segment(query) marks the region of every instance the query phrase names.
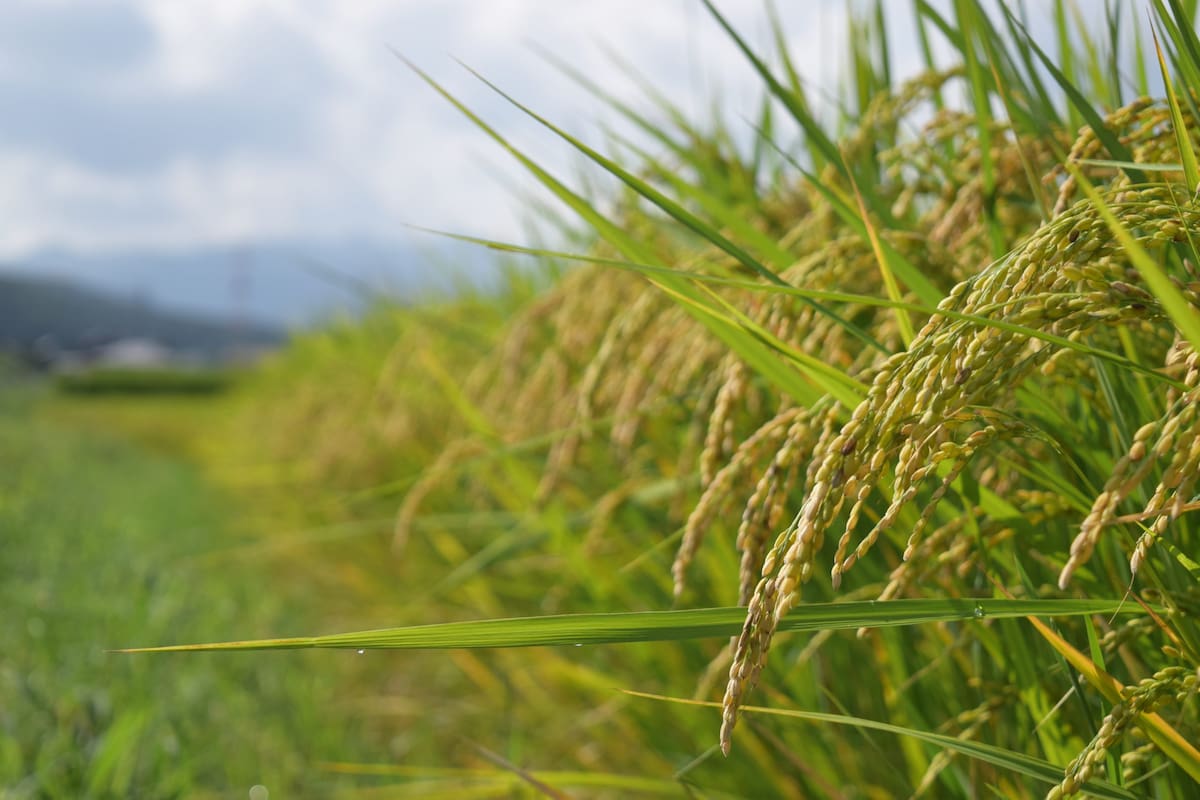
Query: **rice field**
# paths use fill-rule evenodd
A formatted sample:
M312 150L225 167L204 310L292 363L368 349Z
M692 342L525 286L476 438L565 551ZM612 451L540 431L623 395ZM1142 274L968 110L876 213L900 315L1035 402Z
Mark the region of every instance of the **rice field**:
M821 111L788 56L786 30L757 45L702 2L761 77L762 106L749 149L725 121L694 122L659 95L634 114L655 147L613 158L511 101L621 188L602 202L545 169L415 64L433 102L450 102L577 219L564 245L530 246L475 240L511 261L503 290L391 308L305 336L240 388L210 470L276 531L255 563L320 589L324 628L260 635L230 625L217 646L180 635L152 643L194 650L331 648L363 653L352 706L385 754L325 759L352 797L1195 797L1200 779L1200 584L1195 516L1200 476L1200 277L1196 265L1200 59L1193 2L1150 2L1150 16L1096 3L1095 27L1073 3L1050 3L1036 29L1019 11L971 1L911 7L927 63L920 75L892 76L882 5L864 8L850 27L843 110ZM192 653L188 658L288 660L312 653ZM136 665L183 655L129 654Z
M0 604L6 611L0 644L0 798L245 797L252 788L279 796L328 797L346 781L318 766L340 752L370 747L346 711L337 673L311 659L223 658L132 660L110 652L120 646L175 637L214 639L234 629L260 635L317 624L320 616L300 593L245 559L228 557L259 538L244 527L230 499L206 484L198 469L164 450L151 450L128 434L105 434L73 421L43 388L5 374L0 399L0 443L8 466L0 476ZM193 407L177 418L197 421Z

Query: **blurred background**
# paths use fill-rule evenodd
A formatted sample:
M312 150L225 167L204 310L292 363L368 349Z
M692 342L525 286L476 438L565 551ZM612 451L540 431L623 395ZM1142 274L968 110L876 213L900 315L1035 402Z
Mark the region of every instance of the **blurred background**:
M180 312L240 331L249 345L270 342L285 330L357 308L363 286L401 299L457 279L486 285L495 259L404 228L410 224L516 241L535 217L521 201L531 184L469 122L429 91L395 56L401 54L432 74L520 145L535 148L548 166L562 168L572 160L561 143L544 139L533 123L454 62L459 60L593 143L603 138L601 123L640 142L646 136L619 115L602 112L585 91L538 51L560 58L625 103L647 105L642 79L699 120L718 105L729 118L746 120L738 134L750 139L757 100L748 64L694 2L580 2L565 10L532 0L490 3L448 2L281 3L231 0L209 3L14 1L0 10L0 167L5 178L0 193L0 275L6 282L5 299L40 289L40 303L70 302L66 287L98 292L127 323L109 334L154 339L158 345L189 347L188 335L156 332L155 315ZM820 92L830 92L841 65L845 3L822 2L782 7L799 66ZM45 334L41 348L74 349L90 327L92 339L105 338L103 319L41 330L5 307L0 338L10 349ZM768 32L760 3L730 3L729 17L748 31ZM898 71L911 55L897 47ZM64 290L56 302L44 295L53 288Z

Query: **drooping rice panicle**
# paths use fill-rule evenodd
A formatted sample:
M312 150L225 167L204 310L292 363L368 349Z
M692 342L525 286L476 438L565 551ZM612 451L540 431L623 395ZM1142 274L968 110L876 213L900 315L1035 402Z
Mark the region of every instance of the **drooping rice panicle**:
M936 313L906 351L890 358L877 373L865 400L854 410L847 424L822 436L814 448L804 502L769 556L751 608L770 598L776 623L799 599L801 586L810 578L826 536L846 504L850 509L842 525L832 573L835 586L853 563L866 554L943 460L959 471L977 448L1000 436L1000 429L971 430L971 407L1003 407L1011 391L1034 372L1058 347L1024 334ZM1039 230L1007 258L954 288L938 309L991 318L1063 337L1079 337L1098 327L1150 318L1163 312L1143 296L1132 301L1122 251L1089 201L1075 204ZM1192 226L1200 217L1190 206L1166 215L1159 211L1172 197L1170 186L1156 185L1110 190L1105 201L1123 223L1145 244L1173 240L1179 225ZM762 610L748 615L744 632L747 642L733 663L725 707L734 709L763 664L741 662L742 658L764 658L772 626ZM858 517L872 494L880 488L886 472L892 473L887 488L891 500L880 521L853 546ZM943 491L933 496L921 516L930 518ZM1190 447L1186 449L1176 473L1189 462ZM726 710L726 736L736 716ZM1087 548L1076 546L1076 559L1086 558Z
M1180 703L1195 698L1200 675L1196 669L1180 666L1171 666L1159 670L1153 675L1122 691L1123 700L1113 707L1103 720L1098 731L1081 753L1067 766L1063 781L1046 794L1046 800L1058 800L1076 795L1085 782L1101 771L1110 751L1121 741L1142 714L1156 710L1160 705L1170 702Z

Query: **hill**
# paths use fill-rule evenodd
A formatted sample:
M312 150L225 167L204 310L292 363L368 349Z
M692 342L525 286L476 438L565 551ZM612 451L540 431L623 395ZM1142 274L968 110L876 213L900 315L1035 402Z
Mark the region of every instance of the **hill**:
M286 336L279 328L259 323L243 323L157 308L135 299L124 299L65 281L0 274L0 349L25 355L44 363L63 351L86 351L115 341L137 339L152 341L169 351L207 360L221 359L235 349L268 347L281 343Z
M319 241L283 240L253 241L239 246L199 245L177 249L137 248L98 252L58 248L40 249L0 266L0 273L67 281L121 297L145 297L156 305L207 318L235 316L287 328L306 327L334 317L357 316L379 298L408 303L429 292L452 290L461 282L486 288L496 268L479 248L429 237L415 244L354 239Z

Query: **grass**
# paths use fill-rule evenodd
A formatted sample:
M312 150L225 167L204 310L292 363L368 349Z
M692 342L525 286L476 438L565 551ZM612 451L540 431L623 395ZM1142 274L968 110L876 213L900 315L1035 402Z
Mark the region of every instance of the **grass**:
M218 465L278 527L317 529L292 540L329 587L342 586L341 630L388 629L323 637L225 636L224 648L439 646L447 654L378 653L359 684L371 712L412 733L390 742L390 763L343 763L343 772L378 776L391 796L563 795L586 775L589 795L865 797L1191 797L1199 780L1200 585L1194 516L1200 473L1196 156L1200 117L1186 79L1200 73L1193 2L1153 3L1154 45L1142 19L1109 6L1104 27L1089 30L1065 1L1051 8L1049 42L1022 13L963 0L944 13L921 1L912 7L919 34L951 54L903 84L891 80L883 5L851 25L845 113L831 122L817 115L776 28L773 49L752 44L706 0L704 6L762 79L763 109L752 148L740 148L722 120L703 132L650 87L651 113L615 105L652 135L657 153L615 145L619 158L592 147L512 97L513 105L621 186L603 202L550 172L423 70L418 75L580 219L561 248L482 243L536 260L496 294L376 311L365 321L307 335L247 385ZM1152 70L1138 62L1127 80L1117 53L1153 54L1166 83L1184 77L1161 102L1139 97ZM469 650L476 645L561 644L574 636L594 646ZM1106 610L1044 622L1075 601ZM939 605L948 615L916 620L920 603Z
M264 785L277 796L324 797L348 780L318 769L318 762L338 758L359 737L327 665L301 660L222 659L134 661L107 651L132 639L153 641L166 636L211 637L235 629L264 632L313 624L314 616L304 610L300 595L254 570L231 565L204 566L202 555L243 541L227 499L206 486L196 469L174 457L150 453L124 439L37 419L36 408L46 393L42 387L16 387L9 378L0 399L0 441L8 466L0 476L0 603L8 621L0 629L0 791L3 798L66 797L243 797L254 785Z
M76 394L105 395L168 395L189 394L210 395L225 391L231 383L232 375L213 369L119 368L95 368L76 373L68 373L58 376L56 384L60 391Z

